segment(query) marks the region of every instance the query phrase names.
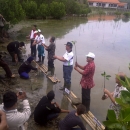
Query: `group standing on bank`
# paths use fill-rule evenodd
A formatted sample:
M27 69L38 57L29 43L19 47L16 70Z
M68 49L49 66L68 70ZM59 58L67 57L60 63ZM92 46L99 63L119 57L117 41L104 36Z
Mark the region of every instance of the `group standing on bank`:
M58 60L63 62L63 73L64 83L60 90L65 94L65 87L70 91L72 83L71 78L73 67L79 74L83 75L81 79L80 84L82 88L82 104L78 105L76 111L71 111L62 109L57 102L53 102L55 95L54 91L50 91L45 97L44 95L35 108L34 113L34 121L38 124L42 126L46 126L51 125L50 121L58 117L60 113L69 113L64 119L60 121L58 126L60 130L87 130L79 117L79 116L90 111L90 104L91 90L95 85L93 78L95 71L95 62L94 64L95 54L90 51L86 56L87 65L81 65L77 62L74 63L73 42L67 42L65 46L66 52L61 56L57 56L55 53L56 46L55 43L55 37L53 36L49 39L50 44L48 45L45 44L45 40L41 30L37 29L37 25L34 25L29 36L30 42L31 55L26 61L22 63L18 70L20 77L24 79L30 79L29 72L32 70L38 71L38 68L32 66L31 63L36 60L37 52L38 50L38 61L36 61L39 65L44 64L45 50L48 52L48 68L47 75L52 76L54 75L55 66L54 65L54 60ZM27 126L27 121L31 114L31 110L30 105L25 92L20 93L16 93L9 91L3 95L3 103L0 107L0 114L3 120L7 119L7 124L3 121L5 124L3 130L9 129L10 130L25 130ZM21 50L23 46L25 46L24 42L13 41L8 44L7 49L12 59L12 62L22 62L23 60L21 56ZM112 102L109 109L114 109L118 118L118 111L114 108L119 108L115 101L115 97L120 97L120 93L122 90L126 90L121 84L116 76L116 87L115 92L111 93L106 89L104 89L105 97L104 95L102 99L110 98ZM2 66L6 73L7 77L11 78L15 77L6 63L0 58L0 66ZM22 100L23 106L23 112L19 112L17 109L17 102L19 99ZM125 81L125 76L123 73L119 73L118 75L122 81ZM73 128L78 125L80 128ZM6 118L5 117L4 112L6 113Z

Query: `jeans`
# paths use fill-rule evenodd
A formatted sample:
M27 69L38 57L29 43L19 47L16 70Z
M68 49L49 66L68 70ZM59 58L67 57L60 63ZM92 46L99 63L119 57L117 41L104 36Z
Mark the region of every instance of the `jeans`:
M81 130L81 128L71 128L71 130Z
M20 77L24 79L29 79L29 74L28 73L32 70L30 69L26 72L24 72L20 73Z
M12 73L8 65L1 59L0 60L0 65L4 70L6 73L7 77L11 77L12 75Z
M87 88L86 89L82 88L82 104L86 107L86 111L89 111L90 109L90 97L91 89Z
M48 60L48 67L53 68L54 68L54 60L52 59L50 60Z
M31 54L32 56L36 57L36 45L32 46L32 45L34 41L35 40L31 40L31 45L30 46L31 50Z
M55 113L51 114L47 116L47 120L52 120L58 117L59 115L59 113Z
M64 66L63 64L63 76L64 80L67 84L71 84L71 75L73 68L73 66Z

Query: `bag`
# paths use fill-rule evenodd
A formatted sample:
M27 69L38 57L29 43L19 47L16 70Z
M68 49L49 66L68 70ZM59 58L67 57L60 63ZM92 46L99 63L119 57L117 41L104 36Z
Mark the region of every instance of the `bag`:
M78 105L82 103L80 99L81 98L74 98L74 97L70 100L72 100L72 105Z

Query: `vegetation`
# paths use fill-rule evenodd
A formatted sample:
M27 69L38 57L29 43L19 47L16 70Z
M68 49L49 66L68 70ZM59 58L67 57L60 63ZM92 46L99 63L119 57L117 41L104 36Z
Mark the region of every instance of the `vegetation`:
M108 127L108 130L130 130L130 78L126 76L125 79L126 79L125 82L121 80L120 80L119 76L118 78L120 81L122 85L122 86L126 87L128 91L123 90L122 92L121 90L121 94L120 98L116 98L116 102L121 106L121 110L120 108L118 118L117 120L116 115L114 111L115 110L108 110L108 116L107 114L108 120L109 121L104 121L104 123L103 121L104 125ZM129 71L130 69L130 63L129 65Z
M130 12L125 12L123 15L127 18L129 18L130 16Z
M88 6L86 0L80 0L80 3L79 0L0 0L0 13L4 16L7 21L11 21L12 23L16 23L25 18L35 19L40 18L45 18L49 16L50 18L50 16L54 18L59 19L66 15L75 14L79 15L82 14L86 14L86 15L91 11Z

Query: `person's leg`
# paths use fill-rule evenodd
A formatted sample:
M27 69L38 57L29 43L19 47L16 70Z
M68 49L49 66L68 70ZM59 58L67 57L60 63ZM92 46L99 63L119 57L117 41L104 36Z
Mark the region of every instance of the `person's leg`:
M22 55L22 53L19 49L17 52L18 61L22 61L23 60Z
M71 128L71 130L81 130L81 128Z
M44 64L44 60L45 56L42 56L42 64Z
M33 50L35 59L36 57L36 45L32 46L34 47Z
M30 43L31 52L31 56L33 56L33 48L32 43L33 45L33 40L31 40Z
M59 113L53 113L47 116L47 118L48 122L50 120L52 120L58 117L59 115Z
M15 57L14 54L15 56L14 52L11 52L11 51L7 49L9 53L12 58L12 62L15 62Z
M86 89L82 88L82 103L85 107L86 105L86 111L87 113L90 109L90 95L91 89L86 88L88 89Z
M24 72L23 71L20 75L21 78L25 79L29 79L29 77L28 73Z
M7 77L11 77L12 75L12 73L8 65L2 60L0 60L0 66L5 70Z

